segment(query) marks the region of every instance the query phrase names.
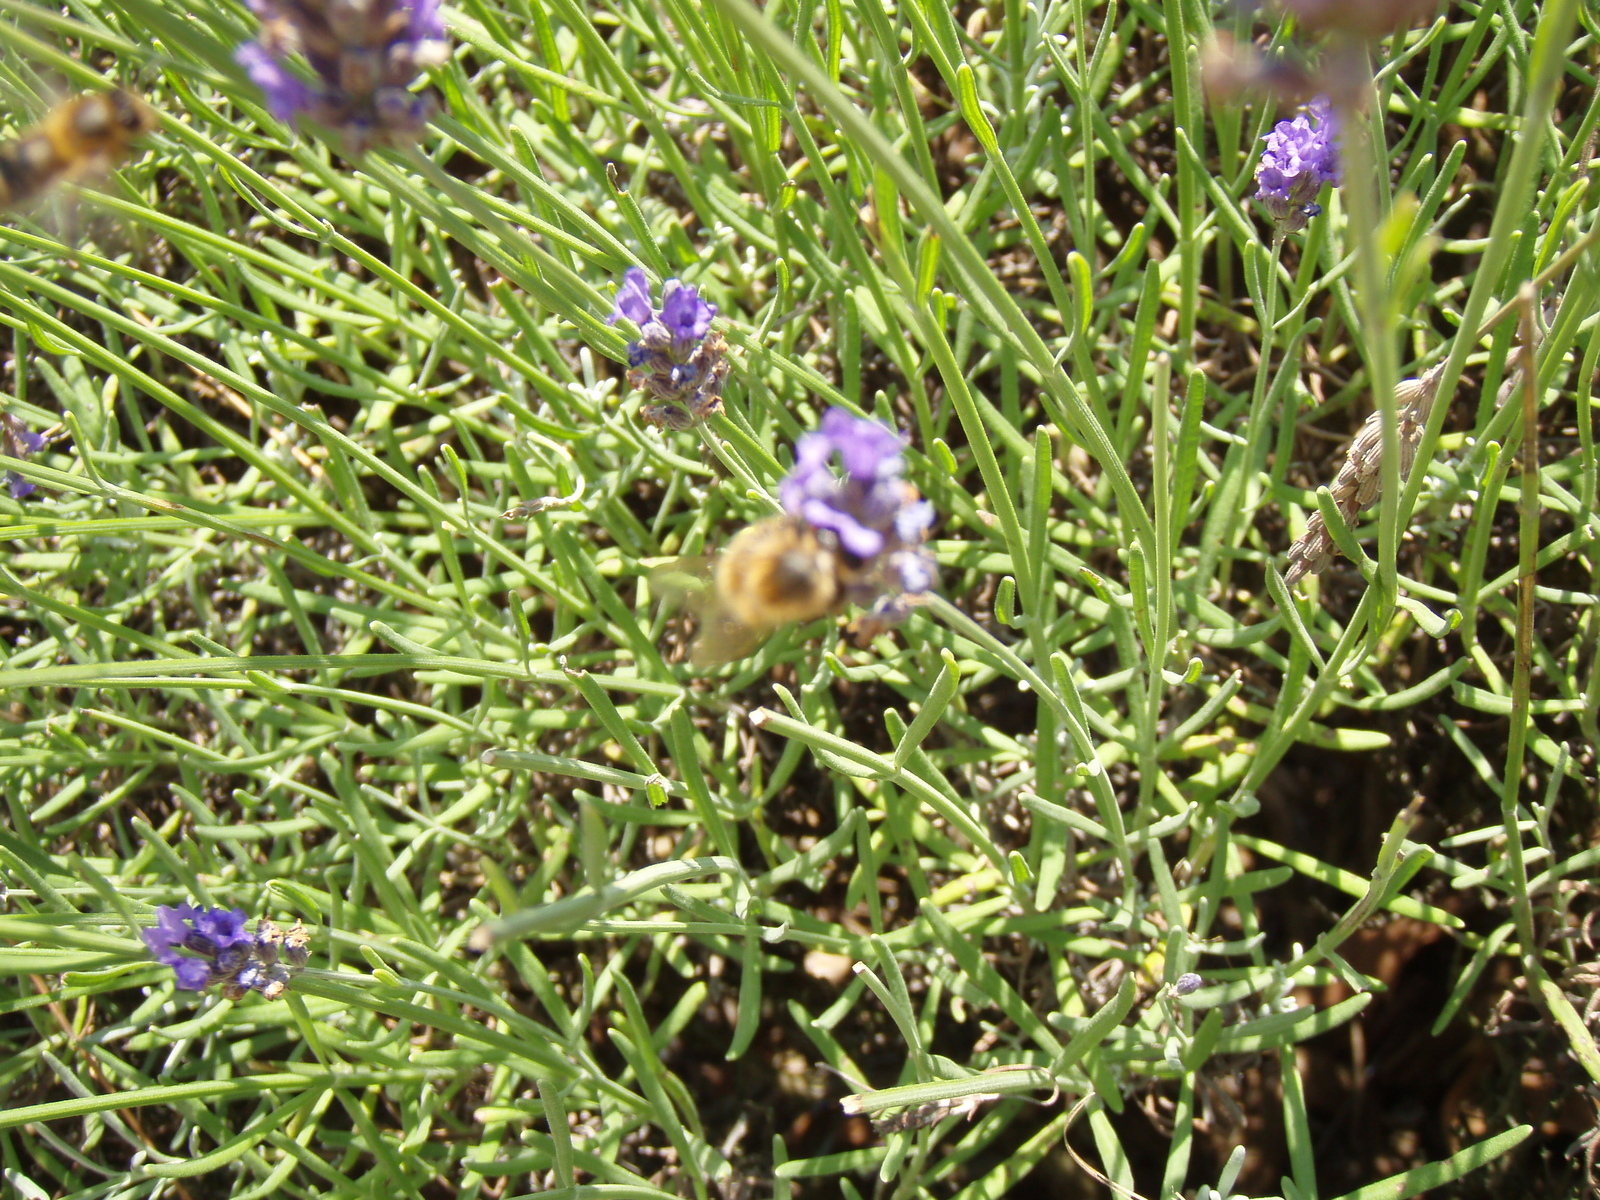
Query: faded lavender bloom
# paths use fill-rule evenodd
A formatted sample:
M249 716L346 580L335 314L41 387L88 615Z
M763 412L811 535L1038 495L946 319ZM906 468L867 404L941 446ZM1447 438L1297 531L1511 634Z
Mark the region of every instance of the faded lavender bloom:
M1320 213L1320 207L1314 203L1324 184L1337 182L1340 167L1336 143L1337 123L1326 96L1319 96L1308 105L1306 111L1289 120L1279 122L1263 139L1266 144L1255 174L1258 187L1256 195L1283 234L1303 229L1308 219Z
M1215 103L1235 103L1247 92L1263 92L1283 102L1297 104L1307 101L1323 89L1305 68L1284 55L1264 56L1250 41L1238 42L1225 30L1218 28L1201 47L1200 60L1202 82L1208 97Z
M1173 988L1175 994L1182 996L1191 994L1199 989L1203 984L1203 978L1197 973L1190 972L1182 974L1174 983Z
M253 935L245 928L246 918L242 909L211 908L204 911L186 903L176 907L158 906L156 927L141 930L141 937L158 962L173 968L179 988L198 991L220 984L227 999L238 1000L253 989L269 1000L281 997L294 973L305 964L309 937L299 923L286 935L264 917ZM289 938L298 935L297 953L288 952ZM280 947L287 964L279 963Z
M1359 38L1375 40L1412 24L1418 18L1438 8L1438 0L1278 0L1281 7L1294 14L1302 26L1311 31L1349 34Z
M1346 459L1329 490L1347 524L1352 524L1357 513L1379 500L1382 469L1382 414L1377 409L1366 418L1346 454ZM1399 478L1403 484L1410 471L1435 398L1444 366L1443 362L1420 377L1401 381L1396 388ZM1321 574L1339 552L1319 509L1309 515L1305 532L1289 549L1284 580L1291 587L1308 574Z
M664 282L661 309L654 309L650 287L643 269L628 268L607 321L609 325L626 318L640 327L640 339L628 344L628 382L654 399L640 408L640 419L659 428L685 431L722 409L721 392L729 369L724 338L710 327L718 309L700 298L698 288L673 278Z
M20 419L9 413L0 414L0 446L6 455L15 458L28 458L42 450L48 442L43 435L29 431ZM35 485L14 470L6 470L5 481L12 498L19 500L35 491Z
M904 618L915 601L936 584L936 563L924 543L934 519L934 509L901 474L904 468L903 439L883 424L836 407L825 413L817 432L805 434L796 442L796 465L779 487L783 509L837 542L841 552L840 597L871 610L872 615L887 624Z
M296 971L304 967L308 961L310 935L303 924L297 921L284 936L282 954L290 969Z
M262 22L262 39L242 46L234 57L263 92L273 116L292 124L301 113L343 134L351 158L375 144L418 139L437 108L431 94L414 95L409 89L421 68L443 62L450 51L437 0L247 0ZM298 49L316 74L316 82L306 83L286 66L285 57Z

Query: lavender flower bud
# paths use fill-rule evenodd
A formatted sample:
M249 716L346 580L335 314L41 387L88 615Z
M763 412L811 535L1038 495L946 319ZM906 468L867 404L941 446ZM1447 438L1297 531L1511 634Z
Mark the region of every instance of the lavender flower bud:
M292 970L298 970L304 967L309 959L309 950L310 934L302 922L298 922L285 933L282 952L284 960Z
M1264 139L1266 144L1255 174L1258 187L1256 195L1283 234L1303 229L1309 217L1322 211L1314 202L1324 184L1337 182L1340 166L1336 143L1337 123L1326 97L1317 97L1301 115L1278 123Z

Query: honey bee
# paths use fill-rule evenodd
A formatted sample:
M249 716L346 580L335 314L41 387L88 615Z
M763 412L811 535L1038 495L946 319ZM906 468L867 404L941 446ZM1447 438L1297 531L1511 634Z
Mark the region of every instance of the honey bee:
M41 122L0 146L0 206L14 207L40 195L61 181L80 179L107 171L127 157L131 140L157 128L156 115L140 98L121 88L106 93L78 96L57 105Z
M691 662L698 667L712 667L746 656L767 636L782 625L812 620L836 610L845 598L840 576L844 556L805 521L796 517L776 516L761 520L739 532L710 564L708 585L693 603L701 628L691 648Z

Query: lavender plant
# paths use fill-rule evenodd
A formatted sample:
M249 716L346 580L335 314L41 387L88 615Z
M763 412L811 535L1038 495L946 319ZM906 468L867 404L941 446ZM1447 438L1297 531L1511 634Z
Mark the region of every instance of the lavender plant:
M432 6L263 6L258 50L233 63L243 9L206 0L121 0L110 6L8 7L0 44L15 126L50 108L48 90L140 85L164 121L64 224L30 211L0 222L0 381L8 438L53 428L48 486L0 523L0 1124L5 1186L26 1197L623 1195L637 1200L1008 1196L1099 1187L1106 1196L1576 1194L1594 1144L1581 1118L1600 1069L1592 1032L1597 465L1590 386L1600 362L1591 32L1576 0L1429 7L1434 22L1396 30L1375 6L779 4L479 4L450 10L451 56ZM803 622L714 666L694 660L692 624L657 605L657 571L778 525L852 602L900 619L891 636L853 640L825 620ZM1338 146L1340 199L1291 238L1257 228L1252 192L1300 217L1322 198ZM1200 88L1200 49L1227 34L1245 67L1234 90ZM267 100L367 152L345 157L260 119ZM1330 94L1342 128L1255 91ZM319 931L312 971L308 933L245 921L260 911L298 911ZM422 129L421 61L441 101Z

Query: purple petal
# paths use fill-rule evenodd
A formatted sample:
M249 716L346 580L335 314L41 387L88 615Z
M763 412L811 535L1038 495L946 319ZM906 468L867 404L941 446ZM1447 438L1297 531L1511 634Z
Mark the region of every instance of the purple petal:
M861 559L871 558L883 549L885 542L883 534L862 524L852 515L829 505L826 501L814 499L806 502L801 509L801 516L816 528L830 530L838 536L841 546L849 553Z
M432 41L444 41L447 36L446 26L439 10L438 0L411 0L409 7L410 16L409 34L413 42Z
M898 435L880 422L869 418L856 418L845 409L834 407L825 414L820 426L821 432L830 439L840 455L849 478L861 481L870 481L886 475L898 474L902 467L900 454L903 444Z
M716 312L716 308L700 299L697 288L669 278L664 285L661 321L672 332L674 339L681 342L698 341L704 337Z
M231 910L213 908L199 915L194 922L196 931L212 942L218 952L239 945L253 945L254 938L243 929L247 917L242 909L235 908Z
M153 956L160 960L164 961L164 956L170 953L173 944L164 930L155 927L140 929L140 936Z
M35 485L16 472L8 469L5 473L5 478L9 493L14 500L20 500L36 490Z
M169 964L173 967L179 988L186 990L203 991L209 985L211 978L211 968L204 960L186 957Z
M170 953L173 947L182 945L191 932L187 923L197 912L192 905L185 903L176 907L161 905L156 910L157 926L140 930L142 938L155 956L159 958Z
M625 271L623 284L618 289L614 310L607 320L607 324L614 324L621 319L628 319L641 326L649 322L653 314L649 284L644 271L636 266Z
M269 110L276 119L292 124L297 113L309 107L311 99L309 89L283 66L266 48L257 43L251 42L241 46L235 55L235 61L244 67L250 80L264 92Z

